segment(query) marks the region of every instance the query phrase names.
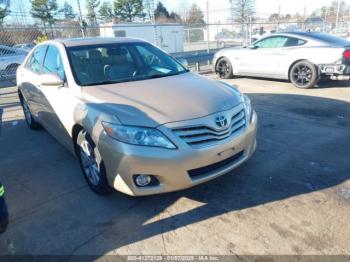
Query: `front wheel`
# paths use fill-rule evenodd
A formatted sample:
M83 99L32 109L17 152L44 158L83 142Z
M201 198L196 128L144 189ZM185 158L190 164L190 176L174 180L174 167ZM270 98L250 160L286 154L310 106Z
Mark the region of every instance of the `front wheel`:
M111 192L111 188L108 183L105 166L97 147L96 146L91 137L84 129L78 135L76 143L77 153L82 171L87 182L90 188L96 193L102 195Z
M233 70L232 65L228 58L224 57L222 59L221 57L217 63L216 67L216 71L218 74L220 78L224 79L228 79L233 78Z
M33 117L27 102L23 96L21 94L20 96L20 100L23 110L26 122L29 128L33 129L34 130L40 129L41 127L39 123L35 121L34 117Z
M307 89L315 86L319 81L319 74L316 66L310 62L308 61L301 61L296 63L292 66L292 67L290 71L290 80L294 86L299 87L297 88Z

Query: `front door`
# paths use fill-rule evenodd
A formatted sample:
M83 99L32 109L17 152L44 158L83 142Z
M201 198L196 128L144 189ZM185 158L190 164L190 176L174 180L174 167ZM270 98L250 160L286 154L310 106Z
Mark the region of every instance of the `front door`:
M283 48L289 37L283 36L273 36L271 37L265 38L259 41L245 51L240 59L240 74L245 75L267 77L276 77L282 75L281 72L280 64L284 54Z
M54 137L67 147L71 148L72 142L69 128L73 119L73 110L70 103L71 99L70 91L68 86L47 86L41 85L41 90L43 95L41 101L43 109L43 114L42 121L45 126ZM63 80L65 80L65 73L60 54L58 48L52 45L51 44L48 48L43 65L42 72L44 74L56 74Z

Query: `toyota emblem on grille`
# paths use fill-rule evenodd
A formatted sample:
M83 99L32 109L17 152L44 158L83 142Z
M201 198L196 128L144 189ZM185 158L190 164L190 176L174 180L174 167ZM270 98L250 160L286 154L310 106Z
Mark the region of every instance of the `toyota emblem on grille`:
M221 128L223 128L227 127L228 123L228 121L226 117L224 116L218 116L215 120L216 125Z

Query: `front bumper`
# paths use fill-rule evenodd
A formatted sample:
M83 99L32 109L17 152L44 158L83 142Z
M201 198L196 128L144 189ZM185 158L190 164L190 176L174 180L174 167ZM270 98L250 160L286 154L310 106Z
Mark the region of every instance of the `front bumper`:
M248 160L252 155L256 148L257 116L255 112L251 123L247 123L246 128L241 132L234 135L211 146L200 148L193 148L184 142L174 136L168 127L164 126L158 128L169 137L178 147L176 150L128 145L112 139L102 131L99 138L99 150L104 161L109 182L115 189L126 194L134 196L140 196L164 193L185 189L205 182L225 174ZM150 187L137 187L132 176L141 174L154 176L159 180L159 185ZM190 177L189 170L203 170L210 165L209 172Z

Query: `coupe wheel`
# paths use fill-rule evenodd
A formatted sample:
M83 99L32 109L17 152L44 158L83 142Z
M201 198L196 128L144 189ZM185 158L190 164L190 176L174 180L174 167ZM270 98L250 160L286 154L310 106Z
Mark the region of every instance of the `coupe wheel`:
M35 121L35 119L33 117L27 102L24 97L20 95L20 100L23 110L26 122L29 127L30 128L34 130L40 129L40 127L41 127L39 123Z
M95 192L100 195L105 194L111 192L111 188L108 183L104 164L100 154L95 144L89 134L83 129L78 135L76 143L77 150L77 154L79 158L81 168L85 178L90 188Z
M228 59L224 57L224 58L219 59L216 66L216 71L218 74L220 78L224 79L228 79L233 78L233 70L232 65Z
M317 69L315 65L308 61L300 61L293 65L290 71L290 80L293 84L296 87L305 89L313 87L318 83L319 79L319 75Z

